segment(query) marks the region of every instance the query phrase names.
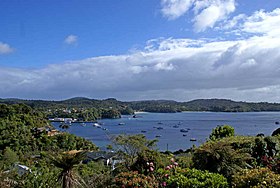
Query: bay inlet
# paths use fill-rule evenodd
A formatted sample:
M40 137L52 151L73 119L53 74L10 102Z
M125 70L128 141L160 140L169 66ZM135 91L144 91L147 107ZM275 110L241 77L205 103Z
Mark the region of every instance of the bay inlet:
M194 145L199 146L207 140L213 128L214 128L218 125L228 124L234 127L236 135L254 136L260 133L262 133L267 136L271 135L274 130L280 127L280 126L274 123L280 120L280 112L244 112L240 113L216 112L184 112L180 113L137 113L137 117L130 115L126 115L119 119L104 119L97 121L101 124L101 128L94 127L92 123L87 123L83 126L79 123L72 123L68 130L59 128L59 122L53 122L54 127L62 131L66 131L70 133L84 138L91 141L102 149L109 145L113 145L112 141L112 137L121 134L144 134L149 139L158 139L157 148L161 151L175 151L181 149L185 150L192 147Z

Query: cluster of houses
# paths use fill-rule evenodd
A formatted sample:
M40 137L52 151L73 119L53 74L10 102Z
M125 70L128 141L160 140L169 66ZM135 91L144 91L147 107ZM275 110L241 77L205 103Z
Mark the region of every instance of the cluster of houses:
M117 164L120 163L125 162L119 158L117 154L118 153L113 152L99 151L94 151L90 152L90 151L86 153L86 159L82 162L85 164L86 164L91 161L101 161L105 164L103 165L110 166L111 168L111 170L113 170L115 169Z
M38 127L36 127L32 129L34 136L38 136L45 132L48 136L54 136L62 133L57 130L47 126L44 127L36 128Z
M85 159L81 162L84 164L86 164L92 161L99 162L103 162L104 164L105 165L111 167L111 170L113 170L115 169L117 164L124 162L124 160L120 159L120 158L116 152L110 151L109 152L105 151L88 151L84 154L86 155ZM82 152L82 150L72 150L65 153L71 154L74 154L80 152Z

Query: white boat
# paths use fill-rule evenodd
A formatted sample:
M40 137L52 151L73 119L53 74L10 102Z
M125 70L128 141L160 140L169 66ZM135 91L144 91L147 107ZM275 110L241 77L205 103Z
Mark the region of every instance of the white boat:
M72 121L72 119L66 119L65 118L64 123L71 125Z
M102 127L97 123L93 123L93 126L98 128Z

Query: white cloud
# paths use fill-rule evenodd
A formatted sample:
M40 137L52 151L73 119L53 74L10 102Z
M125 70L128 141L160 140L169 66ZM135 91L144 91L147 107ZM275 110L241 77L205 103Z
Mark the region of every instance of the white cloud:
M220 27L220 29L225 31L228 30L232 33L239 35L247 36L248 34L253 35L261 35L274 36L276 37L280 35L280 8L278 8L270 12L266 12L263 10L258 11L254 12L252 16L247 16L243 14L238 15L224 22L228 24L226 24Z
M231 29L238 26L241 23L239 22L243 22L245 20L246 16L245 14L240 14L228 20L224 21L223 26L219 29L226 30Z
M64 41L65 43L71 45L69 44L73 44L77 43L78 39L79 38L75 35L70 35L66 37Z
M161 0L162 10L161 8L162 15L171 20L176 19L183 15L188 11L192 4L195 0Z
M11 45L2 42L0 42L0 54L7 54L12 52L15 50L11 47L9 46Z
M162 9L161 9L163 16L164 16L171 20L172 20L184 15L187 11L192 10L194 13L194 17L192 21L194 22L194 29L196 32L200 32L204 31L208 28L213 28L216 23L221 21L227 19L228 15L235 11L235 0L163 0L161 1Z
M194 24L194 30L198 32L204 31L208 28L213 28L214 25L218 22L222 20L226 19L229 14L235 11L235 0L219 0L216 1L212 0L213 1L208 1L208 3L204 3L203 5L197 3L194 9L197 15L193 18Z
M189 47L195 47L200 46L206 41L202 40L184 39L176 39L170 38L166 39L162 38L157 38L159 39L154 39L147 41L146 45L145 50L149 51L149 52L158 50L163 51L175 49L177 49Z
M95 57L82 60L50 65L42 69L31 70L0 67L0 97L40 98L51 99L59 99L77 96L85 96L96 98L116 97L123 100L156 99L162 98L188 101L187 100L198 98L230 98L235 100L256 101L269 101L280 102L280 36L265 29L256 31L261 34L237 40L220 41L216 40L203 40L163 38L153 39L147 42L146 48L133 53L114 56ZM275 19L278 9L271 12L262 12L261 20L255 14L244 19L244 23L240 25L240 29L251 28L245 32L256 32L254 24L259 25L259 21L271 28L275 27ZM252 19L254 15L258 19Z
M0 89L1 97L41 98L56 99L66 98L76 96L86 96L97 98L116 97L120 99L131 100L158 98L163 98L181 100L189 100L195 98L207 97L230 98L238 100L267 100L280 102L279 95L272 95L271 93L280 93L280 66L278 62L280 61L280 37L259 36L237 41L198 41L199 45L182 45L189 39L161 39L156 46L173 46L170 48L157 49L124 55L96 57L62 64L54 64L42 69L33 70L0 68ZM262 88L271 88L265 90Z
M242 31L250 33L255 33L266 34L274 36L279 36L280 34L280 8L278 8L270 12L264 12L263 10L255 12L253 15L247 18L242 28Z

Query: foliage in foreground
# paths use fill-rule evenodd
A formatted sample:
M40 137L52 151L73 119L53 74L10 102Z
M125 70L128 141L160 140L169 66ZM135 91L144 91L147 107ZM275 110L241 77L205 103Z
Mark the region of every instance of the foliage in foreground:
M137 158L137 156L144 152L145 151L151 150L155 145L157 141L158 140L147 140L145 136L142 134L133 135L129 135L121 134L123 135L118 135L118 136L114 138L114 142L118 147L120 153L125 160L125 164L126 168L130 170L131 169L130 167L136 162Z
M278 174L276 174L267 168L260 168L258 169L245 169L239 172L233 176L232 183L232 187L235 188L263 188L261 187L275 188L280 187L280 175Z
M153 188L158 187L158 183L154 176L147 176L143 174L140 174L136 171L132 171L134 172L122 172L116 176L115 181L115 183L117 187L128 188L140 187L147 188Z
M236 172L241 169L247 167L247 162L252 159L251 158L250 154L245 152L246 151L236 148L235 148L227 142L224 142L224 140L219 140L221 141L211 142L207 142L195 150L193 157L194 167L198 169L204 170L208 170L211 172L219 173L224 175L225 177L229 177Z
M209 188L227 188L228 184L227 179L223 176L219 174L213 173L211 173L207 171L203 171L195 169L191 169L185 168L187 169L182 169L178 168L174 174L175 175L170 175L166 182L167 187L170 188L178 187L183 188L187 188L191 187L202 188L208 187Z
M75 173L74 168L78 166L77 165L81 163L81 161L85 159L85 153L83 152L79 152L77 153L71 154L65 153L55 157L53 156L50 157L50 160L53 165L61 169L61 171L58 178L62 183L62 187L65 188L71 188L77 186L82 186L82 179Z

